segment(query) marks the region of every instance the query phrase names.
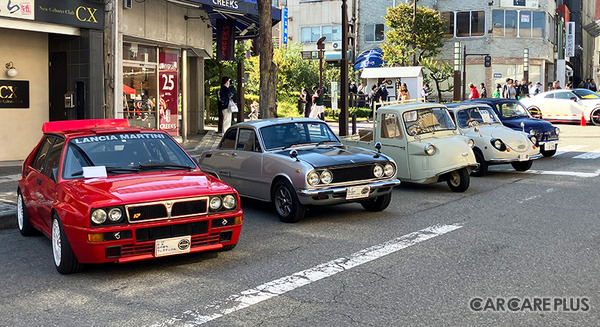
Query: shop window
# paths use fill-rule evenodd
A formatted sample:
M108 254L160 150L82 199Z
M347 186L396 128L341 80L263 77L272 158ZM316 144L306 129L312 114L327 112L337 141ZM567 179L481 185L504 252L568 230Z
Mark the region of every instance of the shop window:
M365 41L368 42L379 42L384 40L384 24L368 24L366 25L365 26Z
M129 119L130 125L135 126L153 128L157 128L157 114L156 110L157 88L157 75L156 66L152 67L147 67L133 66L136 64L126 65L124 62L123 73L123 105L122 118Z
M330 25L328 26L319 26L305 27L301 28L301 43L315 43L323 36L327 37L326 38L325 42L341 41L341 25Z
M545 12L505 10L492 10L493 36L500 37L516 37L516 36L528 38L544 38L546 35L545 24Z
M468 11L466 12L460 12L456 13L456 36L460 37L481 36L485 34L485 11Z

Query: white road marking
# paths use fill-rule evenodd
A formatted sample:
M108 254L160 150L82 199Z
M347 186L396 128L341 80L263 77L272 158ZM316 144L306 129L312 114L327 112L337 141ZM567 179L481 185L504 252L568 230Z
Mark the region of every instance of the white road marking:
M558 156L568 152L573 152L583 148L587 146L584 145L571 145L567 146L561 147L559 145L558 150L554 156Z
M600 158L600 149L598 149L578 155L573 157L573 159L595 159Z
M518 203L522 204L522 203L536 199L541 197L541 195L537 195L529 197L528 197L522 200L519 200ZM552 188L550 188L546 190L546 193L550 193L554 191L554 189Z
M556 175L571 176L585 178L589 178L598 177L600 174L600 170L599 170L594 173L577 172L569 171L550 171L530 170L529 170L521 172L517 171L512 171L515 173L533 174L548 175Z
M188 327L201 325L205 323L254 305L311 283L347 270L390 254L419 243L461 228L461 225L454 224L452 225L436 225L408 234L378 245L357 252L349 256L336 259L270 282L266 283L231 296L224 301L218 301L199 310L189 310L177 317L174 317L163 323L158 323L152 326L162 326L183 325Z
M0 183L10 182L14 182L18 180L21 175L22 174L15 174L13 175L8 175L0 176Z

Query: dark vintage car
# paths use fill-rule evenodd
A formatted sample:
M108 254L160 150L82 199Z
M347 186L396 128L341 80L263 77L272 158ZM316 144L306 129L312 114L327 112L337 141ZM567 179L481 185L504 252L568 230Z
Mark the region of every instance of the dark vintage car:
M535 136L540 147L540 151L543 156L548 157L552 156L556 153L559 140L559 128L546 121L532 117L530 113L519 101L514 99L494 98L482 98L461 102L465 104L484 103L492 107L501 120L502 124L514 130L521 131Z
M392 188L400 183L396 176L397 168L393 160L384 154L360 148L344 146L326 123L320 120L303 118L287 118L259 120L240 123L227 130L217 148L202 153L199 159L201 169L223 180L236 188L242 196L274 203L279 218L285 222L296 222L304 217L307 206L318 205L327 205L351 202L360 202L365 209L371 211L382 211L389 205L392 195Z
M166 132L130 127L126 119L111 120L91 120L48 122L43 125L44 136L24 162L17 192L17 217L19 231L25 236L33 235L40 231L51 239L54 262L59 273L75 273L84 263L127 262L192 252L233 249L238 241L243 220L238 194L231 186L201 171L194 160Z

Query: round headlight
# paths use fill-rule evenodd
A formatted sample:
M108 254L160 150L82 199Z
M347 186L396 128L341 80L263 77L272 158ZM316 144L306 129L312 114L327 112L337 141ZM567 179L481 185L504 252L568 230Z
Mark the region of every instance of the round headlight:
M211 210L215 211L220 209L222 204L222 201L220 197L211 197L209 205Z
M110 210L108 214L108 219L113 222L119 221L122 217L122 212L120 208L114 208Z
M225 209L230 210L236 207L236 197L235 197L232 195L226 195L223 200L223 207L224 205Z
M472 139L468 139L467 142L467 143L472 149L474 146L474 140Z
M314 172L309 173L307 178L308 182L311 186L315 186L320 183L319 175L317 172L313 171Z
M384 167L384 175L388 177L393 176L395 170L393 165L388 163Z
M94 210L91 216L91 220L96 224L101 224L105 222L107 218L107 214L105 210L103 209L97 209L95 210Z
M320 178L322 183L327 184L331 183L333 179L332 173L330 171L326 170L321 173Z
M560 132L560 128L556 127L555 128L555 133L558 135Z
M430 144L427 144L424 150L426 154L431 156L435 154L436 153L436 149L435 149L434 145Z
M535 135L536 133L536 131L532 129L532 130L529 131L530 136L531 135Z
M502 145L502 141L500 140L495 140L493 145L498 149L501 149L503 144Z
M534 136L530 136L530 140L534 145L537 144L537 138Z
M379 178L383 176L384 170L383 172L383 167L380 165L375 165L375 167L373 169L373 173L376 178Z

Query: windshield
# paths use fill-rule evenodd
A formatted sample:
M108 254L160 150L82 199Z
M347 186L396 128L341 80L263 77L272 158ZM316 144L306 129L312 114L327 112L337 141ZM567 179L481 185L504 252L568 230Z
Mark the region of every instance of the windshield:
M83 167L105 166L108 174L128 173L154 169L195 169L196 165L178 145L170 137L163 133L123 133L119 134L108 134L74 138L69 141L63 167L63 178L83 178Z
M408 133L412 136L446 130L455 130L456 128L451 118L447 109L439 107L441 108L432 108L413 110L404 112L403 117Z
M584 89L573 89L575 90L570 90L574 93L580 98L583 100L596 100L600 99L600 94L597 93L590 90Z
M530 114L526 108L518 102L502 102L497 104L500 113L503 118L531 118Z
M265 145L266 150L270 150L282 148L283 149L299 145L312 144L339 143L338 139L326 123L314 122L296 122L280 124L270 126L261 128L260 132Z
M456 112L456 117L457 123L460 128L467 128L471 122L476 122L479 124L500 124L499 119L492 109L488 107L472 107L474 108L461 109Z

